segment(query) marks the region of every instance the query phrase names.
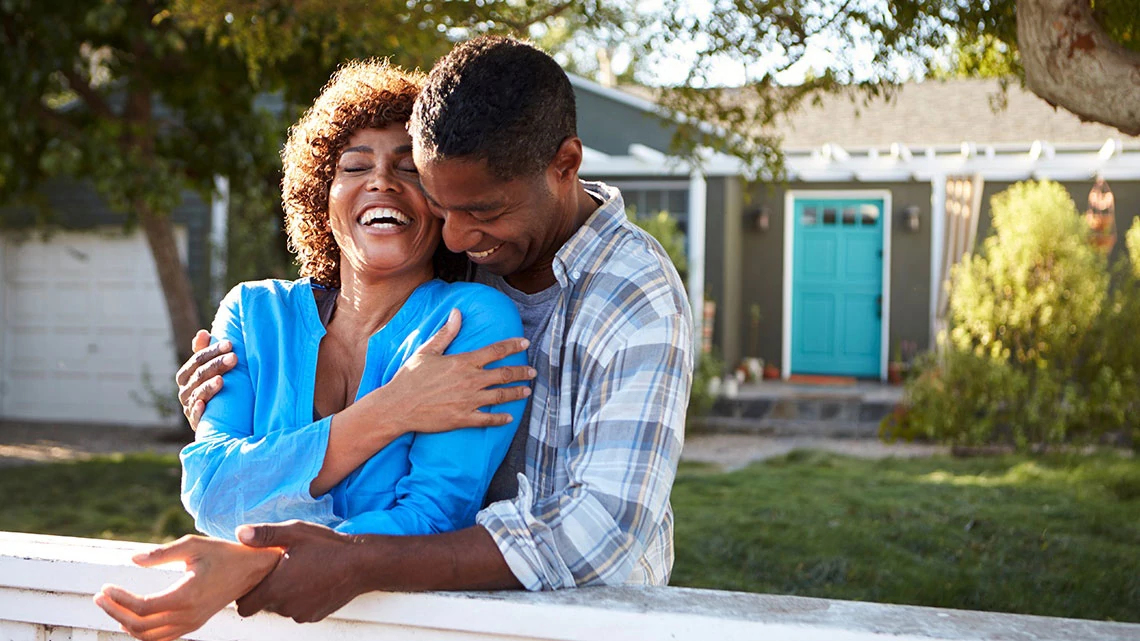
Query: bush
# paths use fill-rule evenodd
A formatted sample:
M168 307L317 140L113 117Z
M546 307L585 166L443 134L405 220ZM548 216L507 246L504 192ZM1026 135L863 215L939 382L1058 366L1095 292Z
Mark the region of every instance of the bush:
M1140 221L1127 234L1133 259L1124 258L1109 270L1105 259L1087 242L1088 231L1063 186L1048 182L1020 183L993 198L991 205L995 234L985 241L980 255L969 256L951 272L950 333L938 338L942 353L921 360L907 387L908 408L904 422L898 417L884 425L885 436L923 436L959 445L1010 444L1020 447L1096 440L1109 432L1128 435L1139 396L1140 348L1140 259Z
M627 215L631 221L654 237L662 246L680 275L683 282L687 282L687 255L685 247L685 238L680 229L677 222L665 211L659 212L655 215L644 217L635 216L633 211L627 211ZM697 309L693 313L699 313Z

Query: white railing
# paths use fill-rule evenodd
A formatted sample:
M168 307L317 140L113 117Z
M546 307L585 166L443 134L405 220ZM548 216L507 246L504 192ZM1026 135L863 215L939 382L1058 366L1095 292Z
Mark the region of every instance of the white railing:
M477 639L592 641L657 639L767 641L978 641L982 640L1133 641L1140 639L1140 625L803 598L675 588L596 588L533 594L519 592L398 594L378 593L363 595L321 623L301 625L271 614L242 619L231 606L189 638L207 641L301 639L343 641L382 639L386 641ZM116 641L129 639L90 599L104 583L114 583L148 593L169 585L181 573L176 569L134 567L128 557L150 546L134 543L20 534L0 533L0 641Z

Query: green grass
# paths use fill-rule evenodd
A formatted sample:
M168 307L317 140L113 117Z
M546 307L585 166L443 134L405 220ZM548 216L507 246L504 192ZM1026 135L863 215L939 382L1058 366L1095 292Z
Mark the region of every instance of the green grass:
M159 542L169 540L193 531L193 522L179 503L180 468L176 455L116 455L80 462L0 468L0 530L86 537Z
M1028 458L1022 457L864 461L823 454L799 452L728 474L702 465L683 464L673 495L677 546L673 585L1122 621L1140 621L1140 460L1109 456ZM175 456L133 455L73 463L0 468L0 530L150 541L169 540L193 529L178 501L179 467Z
M1140 461L1107 456L1086 457L886 460L864 461L822 454L800 452L729 474L704 466L683 465L672 497L676 518L677 555L672 585L1120 621L1140 621Z

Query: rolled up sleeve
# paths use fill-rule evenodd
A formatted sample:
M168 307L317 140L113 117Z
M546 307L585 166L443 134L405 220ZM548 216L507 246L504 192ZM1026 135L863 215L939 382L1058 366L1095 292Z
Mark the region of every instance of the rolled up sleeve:
M683 441L683 428L692 375L691 324L683 314L663 316L632 331L605 362L594 362L583 375L574 409L574 438L567 451L568 483L550 495L535 499L535 489L521 474L517 498L492 504L478 514L477 522L491 534L516 578L529 590L623 584L634 573L650 541L669 516L669 498Z

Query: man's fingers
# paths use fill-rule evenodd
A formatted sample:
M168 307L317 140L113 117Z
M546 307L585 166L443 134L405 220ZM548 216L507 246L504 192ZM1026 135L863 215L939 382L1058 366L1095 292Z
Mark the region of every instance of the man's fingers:
M251 591L237 600L236 603L239 615L243 617L249 617L265 609L270 604L267 597L269 593L269 588L264 586L272 580L272 575L270 575Z
M468 357L475 366L481 368L515 353L524 352L531 345L526 338L515 338L500 341L468 353Z
M461 314L458 309L453 308L449 314L448 319L442 328L426 342L419 347L416 351L420 353L438 355L442 355L447 348L458 334L461 328L462 321Z
M180 388L186 385L190 380L193 374L205 364L214 359L226 353L232 351L232 343L227 340L223 340L208 346L195 352L188 361L181 366L176 375L176 382Z
M191 347L191 352L197 352L209 346L210 342L210 335L208 331L204 329L199 329L192 340Z

